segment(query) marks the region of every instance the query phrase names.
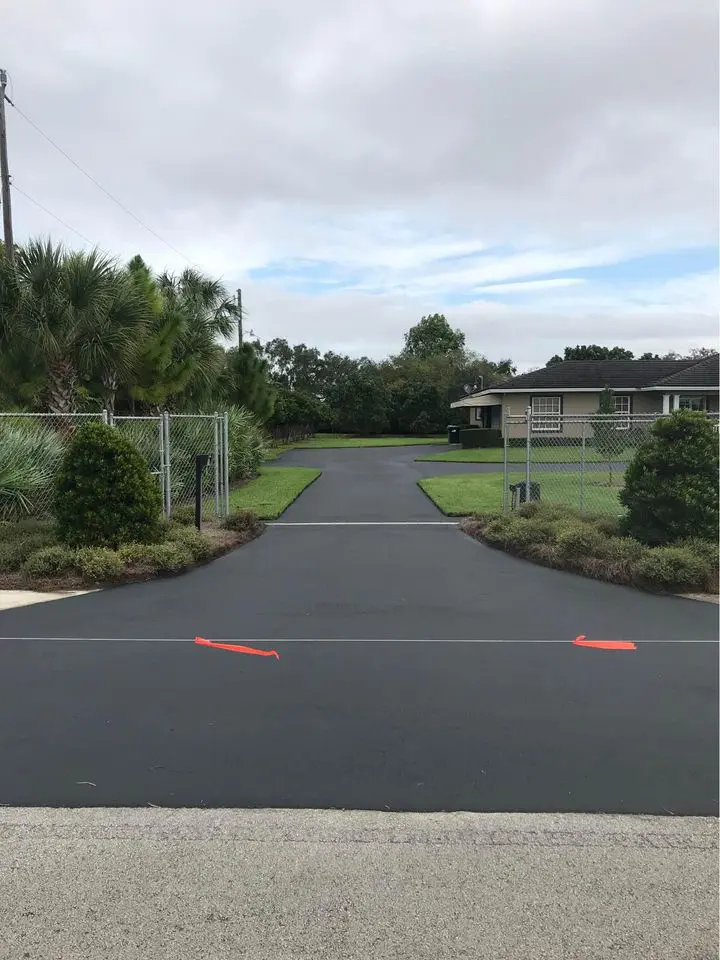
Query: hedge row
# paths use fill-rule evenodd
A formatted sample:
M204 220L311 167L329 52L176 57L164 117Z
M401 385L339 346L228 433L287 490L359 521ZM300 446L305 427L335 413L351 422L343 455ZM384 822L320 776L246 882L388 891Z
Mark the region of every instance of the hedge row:
M105 547L73 547L58 541L57 529L48 522L29 520L16 523L0 523L0 575L14 575L28 584L47 581L66 581L93 584L143 579L158 575L177 573L194 565L206 562L231 547L254 538L264 530L264 524L246 510L228 517L224 524L228 534L221 538L207 536L190 527L177 523L161 523L159 531L160 539L154 543L132 542L122 544L116 549Z
M670 546L650 547L633 538L621 535L619 520L611 517L591 517L570 511L563 507L531 502L510 514L475 517L463 522L463 528L466 533L490 545L549 566L616 583L627 584L662 592L697 592L718 593L718 541L688 538Z

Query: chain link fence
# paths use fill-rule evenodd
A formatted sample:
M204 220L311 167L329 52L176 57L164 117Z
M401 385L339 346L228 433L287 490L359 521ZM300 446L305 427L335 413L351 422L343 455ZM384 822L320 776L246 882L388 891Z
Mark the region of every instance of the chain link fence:
M164 413L156 416L111 416L103 411L96 414L47 414L0 412L0 520L27 517L45 519L51 516L55 479L68 443L78 426L90 420L108 423L134 444L144 458L161 491L164 515L169 518L178 506L195 506L196 454L208 457L201 479L201 514L204 519L226 516L229 510L228 443L228 414L186 415Z
M508 512L527 500L541 500L592 514L620 515L624 510L617 496L624 485L624 472L640 445L648 439L652 426L663 414L635 415L612 414L564 415L555 413L539 414L528 411L522 415L507 415L504 420L503 512ZM714 417L717 425L717 414L707 414Z
M0 414L0 521L26 516L44 519L51 515L55 478L67 446L76 429L88 421L108 422L105 414L32 414L11 412Z

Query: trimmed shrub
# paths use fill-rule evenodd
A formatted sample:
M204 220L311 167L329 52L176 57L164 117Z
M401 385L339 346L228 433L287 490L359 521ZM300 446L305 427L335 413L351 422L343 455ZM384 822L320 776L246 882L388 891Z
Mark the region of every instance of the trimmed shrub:
M689 537L711 540L717 540L719 519L718 480L719 461L717 435L709 418L698 412L679 410L669 417L660 419L653 425L650 438L640 447L625 474L625 484L619 495L620 502L628 509L623 522L623 531L649 545L666 545Z
M232 513L225 518L223 522L223 527L230 530L241 533L245 532L254 531L259 526L261 522L253 511L247 510L240 510Z
M557 533L555 541L559 552L563 557L568 558L598 557L602 555L604 540L602 534L590 525L578 523L572 526L568 525Z
M123 563L127 565L146 567L159 572L175 572L191 565L193 561L193 557L189 549L183 544L171 541L159 544L147 544L137 543L123 545L118 551L118 555Z
M622 525L620 517L608 516L591 517L589 520L598 531L603 534L610 537L619 537L622 532Z
M638 573L642 580L650 586L665 590L704 590L712 575L711 566L705 559L692 553L688 548L678 547L658 547L647 551L638 564Z
M9 540L5 541L0 541L0 572L14 572L19 570L26 558L25 554L18 542Z
M179 544L187 549L190 553L193 561L198 562L202 562L210 559L213 555L213 544L208 538L195 529L186 527L178 527L170 533L166 542Z
M54 529L53 525L50 521L30 518L26 518L13 522L0 522L0 542L21 540L29 536L34 536L41 535L51 539L54 535Z
M530 500L521 504L514 513L517 516L528 518L536 517L551 522L562 520L563 521L576 518L574 512L565 506Z
M623 564L635 564L644 557L648 550L646 546L633 538L625 537L607 537L604 541L600 555L611 562Z
M40 549L54 544L55 540L51 533L38 533L23 536L19 535L15 538L8 538L0 541L0 570L7 572L18 571L30 555Z
M193 505L185 504L181 504L172 508L172 522L184 526L193 526L195 522L195 509Z
M689 549L695 555L700 557L716 570L720 564L720 545L716 539L714 542L704 540L697 538L688 538L677 543L678 547Z
M157 538L161 503L160 491L143 458L134 446L115 429L100 423L88 423L77 430L65 455L56 485L55 508L58 537L71 546L116 546L129 542L149 542Z
M123 572L123 562L117 551L103 547L84 547L75 551L74 565L85 578L94 582L99 582L116 578Z
M22 565L22 572L29 577L51 577L61 575L75 568L75 551L62 545L55 545L42 548L31 554Z

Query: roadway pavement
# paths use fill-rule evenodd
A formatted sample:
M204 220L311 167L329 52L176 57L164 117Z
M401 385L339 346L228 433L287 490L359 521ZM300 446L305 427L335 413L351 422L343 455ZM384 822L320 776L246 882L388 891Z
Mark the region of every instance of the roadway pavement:
M262 538L209 565L177 578L113 589L0 613L3 665L0 675L0 802L36 805L121 804L323 807L407 810L562 811L710 814L717 808L718 608L677 597L658 597L535 566L476 543L451 526L414 525L444 521L416 484L418 470L411 447L295 452L287 460L322 465L324 474L282 517L287 526L271 527ZM190 642L195 635L276 646L280 662L200 648ZM638 651L611 653L572 647L576 636L637 641ZM411 525L305 526L339 519L360 523L400 522Z
M439 814L427 815L328 811L0 810L0 839L4 856L0 872L0 957L4 960L177 960L475 960L712 960L717 957L717 822L684 818Z
M417 447L294 452L282 461L320 466L324 473L260 540L184 576L0 612L0 960L92 960L109 957L270 959L429 958L700 960L717 957L718 666L717 607L675 597L657 597L534 566L478 544L449 525L415 484L419 476L484 469L484 465L416 463ZM277 649L279 660L196 646L196 635ZM612 652L575 647L571 641L579 632L596 639L634 639L635 651Z

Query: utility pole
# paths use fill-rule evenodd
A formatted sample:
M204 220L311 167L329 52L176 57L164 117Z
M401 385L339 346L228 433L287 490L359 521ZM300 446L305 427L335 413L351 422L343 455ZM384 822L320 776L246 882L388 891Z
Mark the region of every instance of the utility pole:
M0 69L0 202L2 206L4 235L5 255L11 263L14 258L14 243L13 239L9 168L8 161L5 109L7 77L5 69Z
M239 287L237 290L237 304L238 326L238 345L239 351L242 347L243 341L242 312L242 291Z

